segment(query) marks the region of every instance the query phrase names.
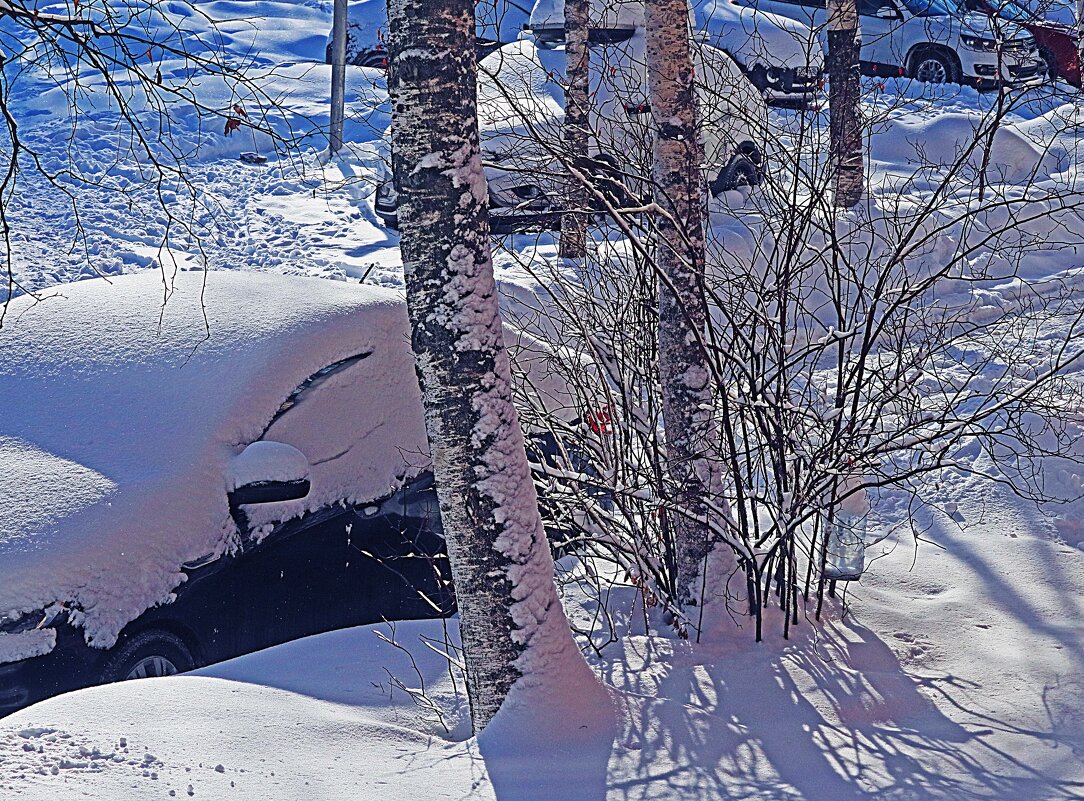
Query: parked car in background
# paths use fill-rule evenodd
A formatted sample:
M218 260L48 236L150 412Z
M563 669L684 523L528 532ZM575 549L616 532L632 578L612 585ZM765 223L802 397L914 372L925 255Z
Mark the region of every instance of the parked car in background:
M386 0L356 0L349 4L346 49L346 61L348 65L368 67L386 67L388 52L387 47L388 25ZM479 0L475 7L476 19L476 49L479 60L504 43L516 40L529 15L529 9L512 0ZM325 63L332 64L332 31L329 31L325 50Z
M1039 53L1046 63L1047 73L1051 79L1060 78L1079 88L1082 86L1078 44L1079 38L1072 24L1047 17L1045 13L1017 0L967 0L967 7L972 10L1015 23L1026 29L1035 39Z
M0 394L7 400L0 424L0 493L6 500L0 523L0 715L60 692L109 681L173 674L317 632L372 622L449 615L455 607L430 468L421 401L401 293L354 284L262 274L181 272L164 285L159 272L76 283L43 302L28 296L11 302L1 335ZM542 352L528 336L505 329L515 365L531 363ZM552 376L532 377L546 411L562 396Z
M967 11L958 0L857 0L861 31L861 55L863 71L868 74L886 76L906 76L929 83L966 83L983 88L1041 82L1047 63L1039 56L1034 37L1018 24ZM742 4L797 19L825 35L827 16L825 0L741 0Z
M567 171L555 153L562 140L565 58L563 45L555 38L526 36L518 42L504 46L480 62L478 94L481 143L489 190L491 226L501 234L527 227L556 227L565 209ZM642 27L624 39L593 40L589 46L592 107L589 114L591 137L589 158L576 166L594 176L596 185L618 206L638 205L650 174L651 153L650 114ZM768 111L762 96L723 51L698 43L694 55L702 115L706 181L713 195L761 182ZM375 211L391 228L398 225L398 200L389 171L385 165L375 196Z
M790 101L806 101L820 92L823 67L823 56L819 41L809 26L786 17L741 7L729 0L700 0L692 4L693 25L698 40L725 51L769 100ZM592 0L590 16L590 38L597 43L624 41L645 23L643 0ZM564 41L564 0L537 0L531 12L529 27L539 41L555 43Z

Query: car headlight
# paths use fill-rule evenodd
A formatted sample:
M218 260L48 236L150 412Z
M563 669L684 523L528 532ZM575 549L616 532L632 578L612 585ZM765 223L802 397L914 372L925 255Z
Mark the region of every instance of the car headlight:
M975 51L988 52L995 52L998 48L998 41L977 36L961 35L961 43L964 48Z

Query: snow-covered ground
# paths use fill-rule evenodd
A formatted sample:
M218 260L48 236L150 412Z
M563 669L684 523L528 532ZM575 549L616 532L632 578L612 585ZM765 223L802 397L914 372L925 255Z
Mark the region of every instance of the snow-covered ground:
M909 542L898 542L818 629L804 621L788 643L774 629L761 646L723 615L701 644L644 634L632 590L617 593L619 641L593 661L618 710L617 735L586 749L573 732L540 730L534 719L509 720L471 739L460 677L455 685L446 660L421 640L444 650L445 632L438 621L360 628L309 638L183 676L131 682L81 691L40 704L0 721L0 797L7 799L134 799L180 797L263 799L269 798L740 799L763 801L944 801L1080 799L1084 793L1084 561L1081 552L1058 541L1050 524L999 491L977 484L946 487L943 498L960 503L953 516L934 513L927 541L916 553ZM393 686L393 678L425 691L445 718ZM378 631L411 649L418 672L403 653L376 636ZM573 619L592 614L583 598L569 602Z
M284 798L743 799L826 801L1037 801L1084 798L1084 553L1075 520L1052 521L991 483L956 477L931 490L921 545L900 533L819 627L803 622L787 642L770 620L763 645L718 609L700 645L645 633L634 589L619 589L613 597L619 639L592 662L614 697L619 731L588 746L578 732L559 732L508 713L480 738L470 738L461 682L421 637L444 646L441 622L399 624L394 637L409 648L419 668L367 628L323 635L182 676L89 689L43 703L0 721L0 799ZM22 135L53 169L75 152L81 169L104 186L79 189L78 217L61 193L29 169L23 173L11 207L17 294L92 277L181 265L297 274L399 287L403 284L396 235L379 226L369 202L376 139L388 123L380 72L352 68L348 88L350 153L323 166L318 129L325 126L329 70L322 62L331 3L208 2L199 6L212 16L249 19L232 27L232 46L246 49L253 39L269 73L263 88L303 140L297 157L275 156L268 139L180 127L178 136L198 150L189 174L193 190L165 187L165 206L192 225L191 233L167 232L167 217L137 168L121 158L114 110L96 109L83 118L74 151L63 92L32 72L16 81L9 106L25 121ZM965 89L930 90L893 80L867 83L869 110L892 109L874 133L872 182L905 181L904 203L918 204L932 189L915 175L916 159L948 160L996 96ZM1060 91L1011 112L994 150L992 173L1009 194L1026 184L1034 167L1042 191L1076 186L1076 96ZM976 288L989 308L1009 308L1025 286L1073 284L1080 265L1084 223L1066 213L1038 218L1024 261L999 274L997 244L973 254L973 268L993 277ZM497 269L509 302L530 307L540 289L529 266L556 257L550 234L507 237L499 242ZM737 256L754 249L757 221L735 217L721 203L713 206L713 230ZM568 596L569 616L582 622L595 613L588 598ZM256 148L272 157L266 166L244 165L236 155ZM435 707L393 684L424 688ZM774 122L787 126L797 112L774 111Z

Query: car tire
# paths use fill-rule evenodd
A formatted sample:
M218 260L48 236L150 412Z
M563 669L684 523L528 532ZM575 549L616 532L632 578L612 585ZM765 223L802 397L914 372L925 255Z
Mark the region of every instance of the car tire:
M575 165L588 174L594 183L594 188L602 193L610 204L618 208L624 208L641 205L641 203L628 188L625 182L626 177L617 158L607 153L599 153ZM596 211L605 215L604 206L593 197L592 201Z
M346 57L347 66L387 68L387 52L379 50L369 50L356 53L351 57L349 42ZM332 64L332 43L327 43L325 51L325 64Z
M959 71L953 59L949 56L937 50L923 50L912 56L909 73L911 78L927 83L938 84L959 83Z
M1062 77L1059 70L1056 56L1052 51L1044 47L1039 47L1039 54L1046 65L1046 70L1047 80L1053 82Z
M387 69L388 64L387 60L388 56L387 52L375 50L362 53L357 56L352 63L356 66L374 68Z
M99 683L109 683L131 679L170 675L191 670L195 667L195 661L189 649L181 639L170 632L159 630L150 630L138 633L124 640L113 648L100 672Z
M767 67L763 64L758 63L753 66L746 74L749 80L759 92L764 93L768 91Z
M746 187L756 186L760 181L760 174L756 165L744 155L739 154L727 165L720 170L719 174L709 187L713 197L717 197L724 192Z

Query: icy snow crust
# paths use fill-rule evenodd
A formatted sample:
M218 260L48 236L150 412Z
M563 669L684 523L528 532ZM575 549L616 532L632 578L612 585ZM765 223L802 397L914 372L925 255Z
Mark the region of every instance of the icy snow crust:
M366 352L370 355L320 386L320 404L302 402L272 425L266 438L306 449L313 489L305 500L249 508L257 526L341 500L366 501L389 493L403 475L422 469L428 457L404 305L398 292L325 281L246 273L182 273L170 279L167 293L160 274L147 273L106 281L82 282L48 294L40 303L26 297L11 302L0 338L0 478L5 514L0 516L0 611L36 611L55 601L71 603L90 643L107 648L125 624L150 606L169 600L184 562L233 546L236 529L228 513L226 494L231 459L262 433L283 400L307 377L335 361ZM308 410L319 407L323 419Z
M56 635L56 629L46 628L17 633L0 633L0 664L18 661L46 654L55 647Z

